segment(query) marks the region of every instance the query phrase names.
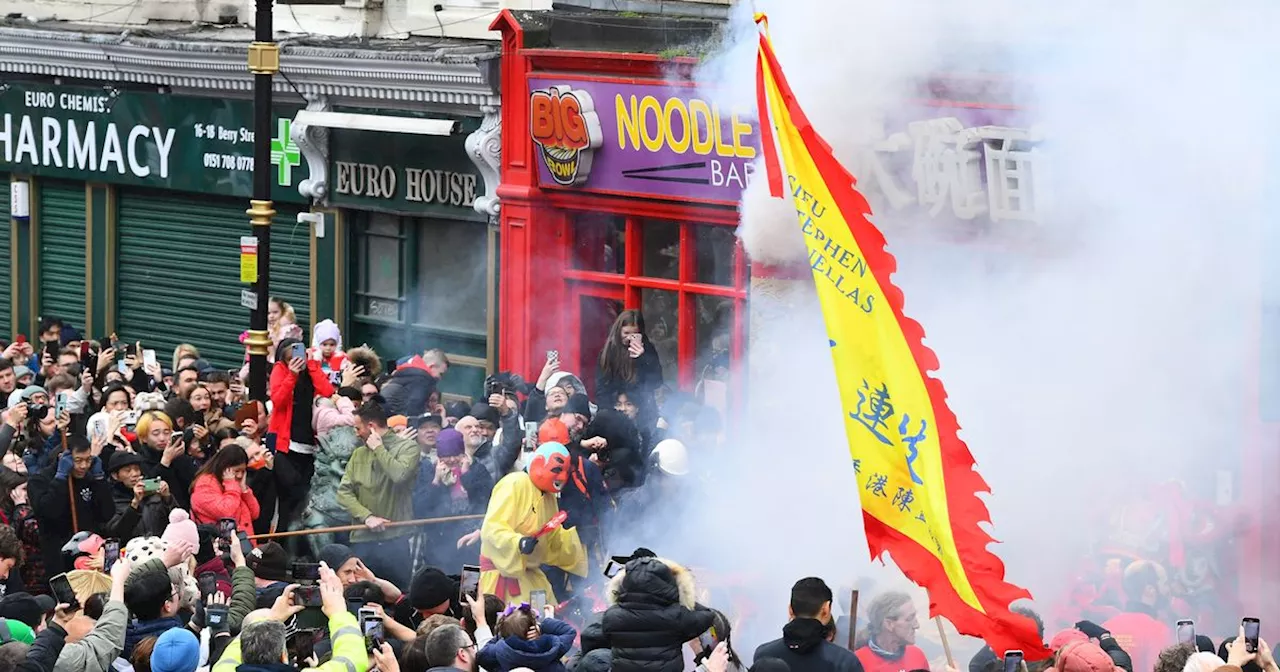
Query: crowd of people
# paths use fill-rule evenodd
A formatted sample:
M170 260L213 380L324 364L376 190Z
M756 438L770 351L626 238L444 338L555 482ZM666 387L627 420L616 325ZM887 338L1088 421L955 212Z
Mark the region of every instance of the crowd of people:
M680 496L695 456L721 440L720 414L694 398L669 389L638 310L618 315L588 386L551 351L534 383L507 372L489 377L478 403L444 402L439 383L449 372L448 356L435 349L392 360L364 346L344 350L340 328L328 320L312 326L309 343L287 303L271 300L268 399L250 399L244 386L248 368L215 369L190 345L179 345L165 363L143 343L88 338L52 316L42 319L37 341L15 338L0 355L0 447L0 671L279 672L312 667L332 672L513 672L683 672L910 672L938 667L916 644L920 620L910 594L884 591L850 614L820 577L795 582L780 637L743 658L732 644L739 617L708 606L692 570L645 548L610 556L605 538ZM1164 672L1279 672L1266 642L1242 630L1219 644L1169 628L1165 579L1151 564L1133 563L1124 574L1125 603L1102 625L1083 620L1049 639L1050 659L1021 661L984 649L970 662L969 672Z

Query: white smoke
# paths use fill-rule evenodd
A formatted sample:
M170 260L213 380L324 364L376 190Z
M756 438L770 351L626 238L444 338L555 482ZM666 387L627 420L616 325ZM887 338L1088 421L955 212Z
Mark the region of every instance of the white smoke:
M1194 496L1213 501L1218 471L1230 472L1237 504L1256 511L1275 502L1240 502L1240 482L1251 467L1241 459L1256 418L1263 226L1273 203L1276 89L1270 82L1278 49L1272 33L1278 8L1258 0L1231 3L1086 0L1082 2L758 0L738 3L728 46L702 68L703 93L727 105L754 108L755 10L767 12L780 61L810 120L861 182L869 182L858 148L927 115L908 100L940 73L972 73L1006 84L1022 110L1018 127L1043 129L1041 177L1052 200L1039 223L964 230L965 223L910 206L897 212L878 202L876 218L900 264L894 280L906 292L905 312L923 324L966 440L994 494L987 498L1008 580L1031 589L1046 615L1089 553L1109 508L1135 502L1148 486L1178 478ZM749 416L738 420L738 440L706 467L710 480L680 516L697 534L663 524L658 551L691 563L752 576L759 625L748 642L777 635L793 580L819 574L835 587L873 570L892 581L893 571L869 569L829 352L811 283L754 286ZM769 200L759 179L745 197L740 237L755 263L804 258L791 205Z

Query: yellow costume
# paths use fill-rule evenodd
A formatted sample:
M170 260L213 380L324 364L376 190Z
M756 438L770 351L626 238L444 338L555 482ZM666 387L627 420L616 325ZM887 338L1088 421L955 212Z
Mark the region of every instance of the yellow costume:
M542 536L531 554L525 555L519 551L520 538L532 536L541 530L558 512L557 497L538 488L526 472L516 472L503 477L494 487L481 530L481 594L494 594L508 604L529 602L532 590L546 590L548 604L556 604L554 593L540 566L546 564L585 578L588 570L587 555L576 530L557 528Z

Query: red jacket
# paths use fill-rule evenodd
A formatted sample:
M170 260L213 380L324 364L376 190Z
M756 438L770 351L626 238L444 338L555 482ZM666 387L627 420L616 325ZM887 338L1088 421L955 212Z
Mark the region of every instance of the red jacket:
M235 518L238 529L250 535L254 534L252 523L260 512L259 504L251 488L240 489L239 483L231 481L219 482L219 478L211 474L203 474L196 479L193 485L191 500L191 511L194 521L198 524L216 524L220 518Z
M276 435L276 448L278 452L288 453L289 449L294 398L294 393L297 377L284 362L277 361L273 366L269 383L269 392L272 405L272 410L268 423L268 430ZM320 363L308 358L306 370L310 376L317 396L328 397L335 393L334 388L320 367Z

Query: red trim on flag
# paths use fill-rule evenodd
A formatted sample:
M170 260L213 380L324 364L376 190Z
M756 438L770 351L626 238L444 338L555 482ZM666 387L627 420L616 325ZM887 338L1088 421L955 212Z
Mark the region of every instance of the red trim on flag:
M927 375L940 366L934 351L923 345L924 330L918 322L903 315L903 293L890 280L896 269L896 260L887 250L884 236L868 219L872 208L855 187L855 178L836 160L829 145L818 134L799 105L767 40L762 39L760 56L770 69L796 128L845 219L908 344L931 401L939 439L950 526L963 570L985 612L976 610L960 597L939 559L933 553L890 525L864 513L865 530L872 558L880 558L888 551L902 572L929 591L931 614L948 617L960 633L985 639L997 653L1020 648L1031 661L1050 657L1032 620L1010 612L1009 603L1030 596L1029 592L1004 580L1004 564L987 546L994 541L979 524L990 522L988 509L976 493L990 491L966 445L958 436L958 421L946 402L946 392L940 379Z
M761 148L766 169L767 182L770 194L775 198L780 198L784 196L781 168L777 155L777 148L774 140L773 129L765 87L763 50L767 44L766 38L762 33L759 38L762 46L757 59L756 88L758 109L760 113L759 123L761 142Z

